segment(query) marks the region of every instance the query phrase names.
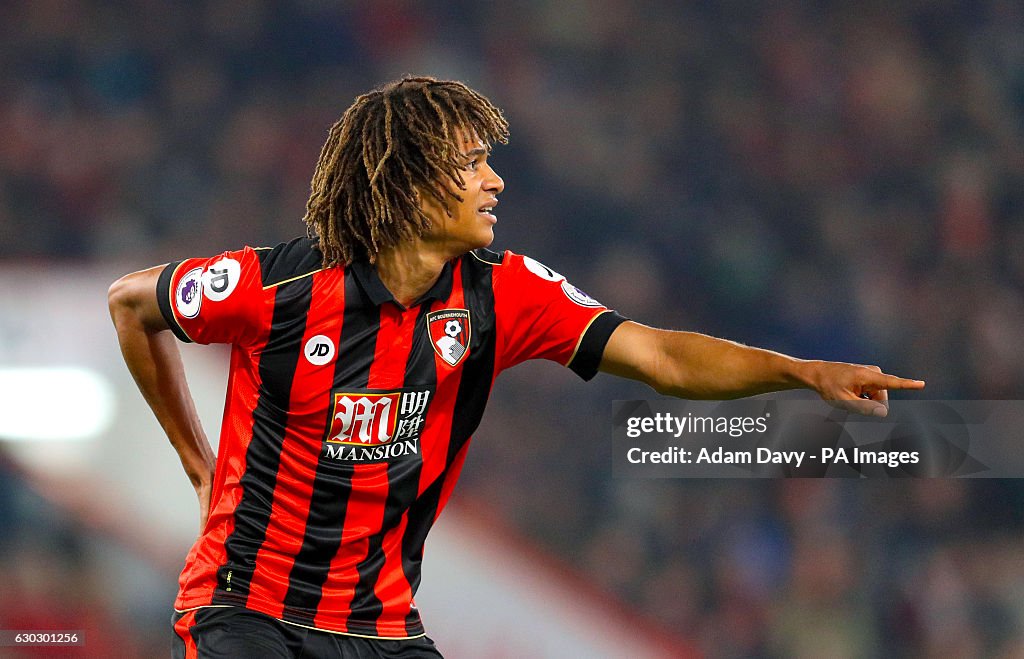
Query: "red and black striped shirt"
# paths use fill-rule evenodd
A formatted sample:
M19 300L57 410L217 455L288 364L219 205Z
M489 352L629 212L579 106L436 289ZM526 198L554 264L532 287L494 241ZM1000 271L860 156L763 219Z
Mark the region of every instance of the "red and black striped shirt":
M307 238L266 249L249 249L167 265L158 282L160 307L173 332L183 341L232 343L229 377L209 520L186 560L175 608L180 611L214 605L244 606L288 622L335 632L390 638L411 637L425 633L412 597L418 588L425 536L449 499L497 373L527 359L543 358L563 363L587 380L595 374L607 340L623 318L587 296L544 265L522 255L476 250L448 263L434 286L408 309L398 304L367 262L322 269L321 254Z

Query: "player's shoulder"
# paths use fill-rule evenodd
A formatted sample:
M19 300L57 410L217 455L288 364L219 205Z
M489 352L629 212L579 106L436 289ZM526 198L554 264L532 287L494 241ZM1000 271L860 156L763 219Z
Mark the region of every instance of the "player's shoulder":
M551 281L559 281L565 277L534 258L508 250L500 253L487 250L474 250L471 254L482 262L499 267L504 276L512 276L530 273Z
M314 240L307 237L301 237L270 247L253 249L260 264L263 287L277 286L305 277L321 270L323 257Z
M496 268L507 270L514 270L523 267L527 267L532 263L537 263L534 259L510 250L495 251L487 248L480 248L470 251L465 257L467 261L474 262L480 267L485 267Z
M529 258L509 250L497 251L485 248L480 248L471 251L463 257L463 269L487 278L495 284L499 282L516 278L524 268L524 258Z
M500 288L515 291L521 291L523 286L532 287L538 284L559 283L565 279L561 274L532 257L509 250L498 252L487 249L476 249L465 256L470 268L487 276L496 290Z

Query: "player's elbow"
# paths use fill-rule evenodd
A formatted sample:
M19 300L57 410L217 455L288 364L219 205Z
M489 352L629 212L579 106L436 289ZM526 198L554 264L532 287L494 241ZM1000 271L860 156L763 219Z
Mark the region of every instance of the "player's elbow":
M113 282L110 286L107 293L108 309L112 318L116 321L118 317L130 311L137 306L138 298L138 293L137 288L132 282L131 275L126 275Z
M643 380L660 395L689 399L698 399L703 398L695 380L685 367L673 355L670 349L663 348L652 352L652 358L647 365Z
M710 380L705 370L699 368L694 364L678 357L678 351L670 348L657 352L655 361L648 375L647 383L660 395L693 400L716 400L730 397Z
M109 313L115 326L119 329L126 324L141 325L148 330L155 331L166 329L166 324L162 318L157 301L155 279L159 274L156 268L126 275L113 282L109 288L107 297Z
M679 377L664 377L648 383L659 395L685 399L698 400L705 400L711 398L708 392L704 391L688 382L685 378Z

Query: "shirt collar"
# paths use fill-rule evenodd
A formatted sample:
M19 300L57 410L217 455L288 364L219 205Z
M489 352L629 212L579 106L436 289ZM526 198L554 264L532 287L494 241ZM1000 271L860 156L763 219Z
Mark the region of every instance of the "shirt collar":
M360 286L374 305L380 306L387 302L391 302L402 309L406 309L394 297L381 280L375 267L365 260L357 260L348 265ZM416 306L430 300L446 300L451 294L453 283L453 271L452 262L448 261L444 266L437 280L432 287L416 300L412 306Z

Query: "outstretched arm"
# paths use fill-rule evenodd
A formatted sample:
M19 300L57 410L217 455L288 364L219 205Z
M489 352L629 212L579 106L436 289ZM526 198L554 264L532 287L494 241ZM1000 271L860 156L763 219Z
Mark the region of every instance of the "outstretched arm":
M810 388L835 406L868 415L883 416L887 415L887 389L922 389L926 383L885 374L877 367L833 362L802 360L771 351L754 348L696 333L655 329L627 321L615 330L605 348L600 370L646 383L661 394L692 399L730 399L795 388Z
M204 528L208 518L215 460L215 456L199 420L186 380L177 342L160 312L157 299L157 281L163 268L160 266L124 276L111 286L108 295L108 304L124 359L140 390L179 456L184 469L198 495L200 508L200 529Z

